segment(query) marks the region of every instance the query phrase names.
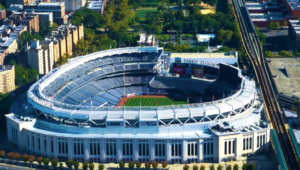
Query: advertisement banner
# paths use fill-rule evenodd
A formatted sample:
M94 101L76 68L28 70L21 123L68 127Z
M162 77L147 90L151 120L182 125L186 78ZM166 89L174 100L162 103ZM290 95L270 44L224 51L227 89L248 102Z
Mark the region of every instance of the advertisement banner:
M184 70L183 67L181 67L175 66L177 67L173 67L173 73L176 74L183 74Z
M193 68L189 67L185 67L185 74L192 75L193 73Z
M194 68L194 76L199 77L203 77L204 76L204 72L203 69L198 68Z

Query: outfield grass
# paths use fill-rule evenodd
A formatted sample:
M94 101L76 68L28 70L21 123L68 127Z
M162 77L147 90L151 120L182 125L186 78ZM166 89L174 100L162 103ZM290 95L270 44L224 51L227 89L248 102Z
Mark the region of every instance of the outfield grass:
M173 105L183 104L187 104L187 101L177 100L171 101L173 100L169 98L165 98L147 97L136 97L138 98L134 98L128 99L125 106L140 106L140 102L141 102L141 106L156 106L156 101L158 102L157 106L170 105L175 104Z
M155 8L150 9L152 8L148 9L138 9L137 12L137 16L141 18L145 18L148 12L149 13L153 12L153 13L157 12L157 9Z

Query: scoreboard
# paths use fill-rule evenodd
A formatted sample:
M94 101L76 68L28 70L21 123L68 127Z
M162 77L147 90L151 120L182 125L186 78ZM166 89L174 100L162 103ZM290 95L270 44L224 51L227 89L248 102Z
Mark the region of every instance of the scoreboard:
M199 64L181 63L173 63L173 69L172 73L175 74L183 75L184 76L190 76L192 75L196 77L212 76L218 76L219 74L219 69L218 67Z

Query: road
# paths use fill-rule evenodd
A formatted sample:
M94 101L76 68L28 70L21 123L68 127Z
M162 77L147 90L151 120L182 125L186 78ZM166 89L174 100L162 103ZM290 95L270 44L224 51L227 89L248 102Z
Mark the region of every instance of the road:
M300 170L298 162L297 157L294 153L295 151L292 144L288 133L275 95L269 76L267 72L260 43L257 36L252 22L249 16L247 9L245 9L243 0L232 0L235 14L235 16L239 24L240 31L242 39L243 45L252 63L259 85L261 93L265 104L264 105L267 116L271 126L276 132L282 151L284 158L285 164L280 166L286 166L290 170Z

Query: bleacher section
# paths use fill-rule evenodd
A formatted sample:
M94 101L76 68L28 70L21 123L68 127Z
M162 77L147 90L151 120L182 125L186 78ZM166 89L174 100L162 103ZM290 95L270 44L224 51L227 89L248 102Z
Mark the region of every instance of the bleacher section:
M149 87L164 89L179 89L183 90L196 91L204 94L206 89L209 88L220 89L224 90L233 89L235 88L230 84L216 80L217 81L205 80L192 79L173 77L157 77L151 81L149 85L151 86Z
M135 70L149 70L153 69L158 59L162 52L162 50L159 50L158 53L145 53L147 52L116 55L109 56L98 59L92 60L79 65L79 66L72 69L63 74L52 82L46 87L41 92L46 96L50 96L54 94L62 88L64 87L64 85L70 82L75 82L76 85L80 86L96 78L104 75L113 74L119 72Z
M125 95L133 93L145 93L151 91L145 85L149 83L153 79L154 75L147 75L143 76L119 76L101 79L97 80L81 85L76 84L83 81L80 79L78 79L74 82L68 84L53 97L59 101L63 101L68 104L73 104L77 105L81 104L86 106L87 105L99 105L103 104L107 102L111 105L116 105L120 99L124 94L124 90L125 88ZM159 90L154 90L155 93L159 92ZM126 87L124 88L124 79ZM147 88L141 88L145 86ZM88 102L90 104L85 104Z

